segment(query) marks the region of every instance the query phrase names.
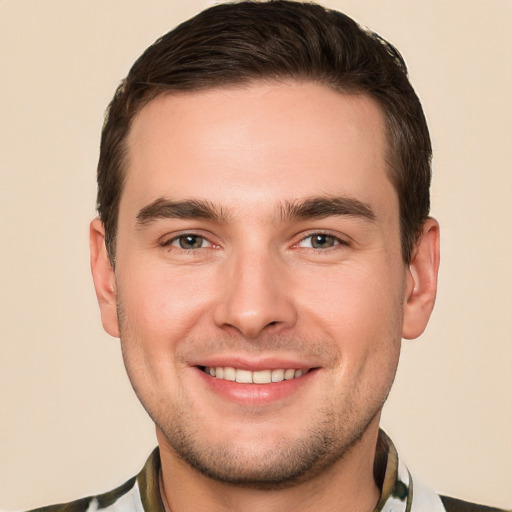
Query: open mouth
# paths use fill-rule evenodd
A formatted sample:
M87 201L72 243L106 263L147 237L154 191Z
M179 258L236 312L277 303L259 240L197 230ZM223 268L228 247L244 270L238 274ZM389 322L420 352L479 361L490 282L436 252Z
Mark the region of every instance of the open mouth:
M199 368L212 377L219 379L240 383L255 384L267 384L281 382L287 380L293 380L301 377L310 371L310 369L269 369L257 371L252 371L234 368L235 367L203 367Z

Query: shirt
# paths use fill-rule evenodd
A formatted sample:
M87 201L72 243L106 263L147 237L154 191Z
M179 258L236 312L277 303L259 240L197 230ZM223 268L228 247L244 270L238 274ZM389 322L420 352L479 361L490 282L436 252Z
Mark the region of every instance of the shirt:
M506 512L503 510L470 503L440 495L424 486L417 480L412 478L408 470L400 460L395 447L387 435L381 429L378 440L374 468L374 476L381 489L381 495L374 512ZM159 488L160 455L157 447L150 456L140 473L119 487L107 493L80 499L66 504L54 505L35 509L31 512L94 512L98 511L111 512L165 512Z

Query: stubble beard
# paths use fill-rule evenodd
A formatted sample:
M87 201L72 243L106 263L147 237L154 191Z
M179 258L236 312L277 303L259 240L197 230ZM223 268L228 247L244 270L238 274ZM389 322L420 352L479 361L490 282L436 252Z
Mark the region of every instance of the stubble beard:
M199 473L216 481L240 487L266 490L281 489L298 485L315 477L340 460L357 444L380 409L371 414L356 427L348 430L336 426L335 414L331 411L321 410L315 411L322 420L311 426L298 438L286 437L255 453L245 449L237 443L223 444L208 444L208 437L193 427L195 419L181 408L180 412L163 422L158 423L153 419L176 455ZM353 427L353 417L345 423Z
M380 411L387 395L364 410L364 417L355 400L345 402L341 416L334 406L319 408L310 414L308 427L304 428L305 417L298 416L296 430L292 427L279 438L269 442L265 440L255 448L244 446L234 438L227 437L225 442L212 442L212 435L202 423L200 415L194 414L194 405L182 396L172 402L154 402L139 389L127 363L128 374L133 387L141 403L165 438L166 443L179 459L201 474L216 481L240 487L266 490L281 489L295 486L312 479L345 457L357 444ZM123 350L126 365L126 356Z
M140 390L134 369L137 365L127 353L125 345L121 343L125 365L133 388L141 403L158 428L164 435L168 445L178 458L203 475L216 481L236 486L267 490L293 487L313 478L342 459L356 446L380 412L391 387L392 378L388 388L383 390L362 407L360 402L365 402L358 391L351 391L342 399L335 402L343 404L342 413L337 406L328 400L323 403L328 405L310 412L309 425L305 430L303 423L304 417L297 417L297 429L302 433L297 437L293 428L266 447L251 451L232 438L226 443L212 442L207 427L201 428L200 415L194 415L194 404L182 396L172 402L155 399ZM129 339L129 343L140 343L126 327L122 310L118 304L122 340Z

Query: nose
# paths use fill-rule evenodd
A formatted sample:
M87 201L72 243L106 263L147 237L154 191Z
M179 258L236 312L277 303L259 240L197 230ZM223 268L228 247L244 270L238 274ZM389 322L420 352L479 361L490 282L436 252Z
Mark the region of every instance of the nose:
M289 275L286 271L285 265L278 257L258 251L247 251L230 257L219 277L219 288L220 297L214 308L214 321L217 326L228 331L236 331L249 339L254 339L267 331L279 332L294 325L297 319L297 312L292 298L293 288Z

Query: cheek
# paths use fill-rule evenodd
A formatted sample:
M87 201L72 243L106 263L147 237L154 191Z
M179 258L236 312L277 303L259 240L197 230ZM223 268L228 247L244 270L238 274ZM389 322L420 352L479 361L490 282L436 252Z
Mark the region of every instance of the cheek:
M141 338L148 342L165 340L166 344L174 344L182 338L199 322L204 322L209 300L209 290L212 285L211 280L208 275L203 272L195 272L169 268L164 265L143 266L134 264L130 266L139 272L130 272L125 268L118 274L125 276L123 281L118 282L118 300L121 305L127 322L133 335Z
M343 371L353 374L369 371L388 374L394 371L399 354L401 338L403 284L399 276L390 272L389 268L383 265L374 268L352 266L338 269L331 272L328 279L320 289L316 284L320 281L314 276L308 276L306 285L302 288L303 298L300 303L304 309L301 316L308 325L302 325L305 330L322 329L324 335L336 345L340 353ZM389 275L387 281L381 278Z
M371 268L361 265L347 265L334 269L330 269L328 273L324 272L313 271L302 275L302 285L297 291L298 296L302 295L301 304L326 322L338 328L342 325L345 329L354 330L395 324L397 318L401 318L403 295L403 279L388 267L382 265Z

